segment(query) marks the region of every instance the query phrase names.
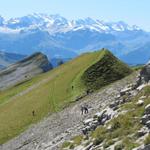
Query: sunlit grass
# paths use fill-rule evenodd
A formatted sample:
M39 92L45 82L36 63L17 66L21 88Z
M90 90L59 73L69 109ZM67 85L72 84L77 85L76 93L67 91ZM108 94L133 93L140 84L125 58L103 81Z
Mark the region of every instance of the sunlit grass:
M2 143L13 137L17 135L24 130L31 124L36 122L41 119L49 113L60 111L64 107L70 102L74 100L75 96L81 93L84 88L81 84L76 77L84 70L97 60L101 54L100 52L91 53L85 54L79 57L74 60L67 63L47 73L38 76L24 83L9 89L0 93L0 143ZM42 83L34 89L23 95L15 98L11 100L12 97L34 85L46 79L47 81ZM35 117L32 116L33 109L35 112ZM74 87L72 90L72 85ZM79 86L82 87L83 88L79 88Z

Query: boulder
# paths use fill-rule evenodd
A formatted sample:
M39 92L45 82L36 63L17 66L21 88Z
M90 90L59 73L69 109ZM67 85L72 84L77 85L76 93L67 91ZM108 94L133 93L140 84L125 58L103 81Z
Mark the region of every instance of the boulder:
M148 86L146 84L142 84L136 89L139 91L141 91L144 87Z
M88 125L95 119L91 118L89 119L87 119L83 121L83 124L86 125Z
M109 108L113 108L119 105L119 104L118 100L117 102L113 102L109 104Z
M120 100L118 100L109 104L109 108L115 108L116 107L120 104Z
M150 129L150 120L146 122L146 126Z
M131 96L136 96L138 93L138 91L134 90L129 92L131 93Z
M148 83L150 80L150 62L148 62L143 68L140 73L141 81L143 83Z
M101 117L102 113L103 112L98 112L94 115L94 119L95 118Z
M99 124L97 123L92 123L90 126L90 131L95 130Z
M119 109L119 107L117 106L113 108L113 111L115 111Z
M107 131L111 132L113 129L111 124L107 127Z
M150 143L149 145L145 145L143 150L150 150Z
M150 119L150 114L148 114L144 115L141 119L141 123L145 125L146 125L146 124Z
M127 94L128 92L132 90L132 87L127 87L125 88L120 91L120 95L123 96Z
M147 98L146 96L141 96L140 99L143 100Z
M140 87L140 78L137 78L135 84L134 82L132 86L132 90L138 89L137 88L139 85Z
M101 120L101 124L104 125L107 120L109 120L109 116L108 115L106 116Z
M143 106L144 102L144 101L140 99L141 100L137 100L139 101L135 104L138 106Z
M121 95L119 94L114 98L117 100L121 98Z
M148 133L149 132L147 128L145 127L141 128L137 133L137 136L140 137L141 137Z

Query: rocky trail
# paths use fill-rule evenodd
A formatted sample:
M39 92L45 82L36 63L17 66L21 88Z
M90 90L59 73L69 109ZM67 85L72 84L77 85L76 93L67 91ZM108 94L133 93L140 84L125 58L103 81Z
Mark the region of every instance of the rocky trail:
M5 144L0 146L0 150L55 150L60 149L61 144L65 141L70 139L74 136L79 134L82 133L83 124L83 120L84 120L91 117L92 116L96 113L102 110L112 102L114 101L117 94L119 94L120 90L124 88L127 84L135 82L135 78L137 74L133 74L123 79L112 84L97 92L89 95L66 108L63 111L50 115L37 124L31 126L23 133L17 137L11 140ZM90 107L89 109L89 113L85 115L81 115L81 105L83 105L86 104Z

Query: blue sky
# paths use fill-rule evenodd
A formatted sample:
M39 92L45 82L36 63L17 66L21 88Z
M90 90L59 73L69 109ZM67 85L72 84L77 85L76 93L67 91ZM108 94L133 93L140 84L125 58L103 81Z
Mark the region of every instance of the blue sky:
M13 17L18 17L33 13L35 12L51 14L59 14L69 19L73 19L89 17L107 21L124 21L132 25L134 24L138 25L146 30L150 31L150 0L0 0L0 15L1 15L8 18Z

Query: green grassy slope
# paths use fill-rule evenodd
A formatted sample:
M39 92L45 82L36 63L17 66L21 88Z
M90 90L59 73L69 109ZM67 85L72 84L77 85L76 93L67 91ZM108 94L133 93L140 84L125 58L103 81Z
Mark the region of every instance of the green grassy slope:
M12 88L2 92L0 92L0 144L5 142L18 134L23 131L31 124L36 122L40 120L49 113L55 112L60 110L67 105L83 92L85 91L86 87L83 80L81 80L81 77L86 70L103 58L108 51L105 50L97 52L89 53L84 54L77 58L51 71L44 74L38 76L26 82L19 84ZM16 95L27 90L29 91L24 94L17 96ZM32 111L35 110L36 115L33 118ZM32 90L28 90L31 87L33 87ZM74 87L72 90L72 86Z
M107 50L104 50L105 52L102 58L97 62L93 65L92 65L86 70L82 76L82 80L84 81L85 85L91 89L99 89L99 88L115 81L120 79L124 77L130 73L132 72L130 68L125 64L116 58L112 53Z

